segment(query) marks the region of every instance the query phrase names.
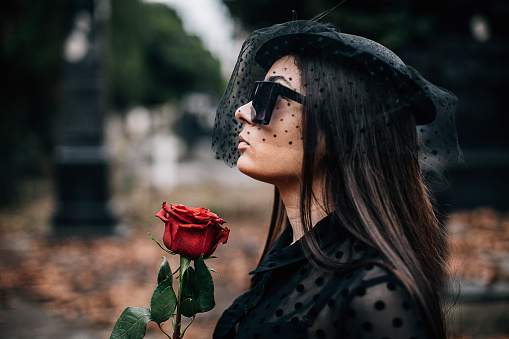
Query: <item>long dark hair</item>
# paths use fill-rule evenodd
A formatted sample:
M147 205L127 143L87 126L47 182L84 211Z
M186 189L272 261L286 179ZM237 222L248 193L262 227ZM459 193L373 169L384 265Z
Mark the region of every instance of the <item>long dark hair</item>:
M393 271L400 277L419 306L433 338L446 338L440 295L445 264L445 234L434 213L430 195L425 185L418 163L416 126L412 113L397 100L401 95L401 89L384 86L359 69L353 60L329 60L316 55L295 55L306 91L303 138L304 145L303 172L301 188L301 221L305 231L311 230L311 205L313 197L313 176L323 174L325 205L338 223L360 240L377 249L387 258ZM263 258L288 222L283 203L275 187L274 205L270 228L262 258ZM313 237L305 237L305 248L311 259L329 266L341 266L324 255ZM320 159L316 156L319 140L325 140L325 155ZM317 167L316 161L322 162Z

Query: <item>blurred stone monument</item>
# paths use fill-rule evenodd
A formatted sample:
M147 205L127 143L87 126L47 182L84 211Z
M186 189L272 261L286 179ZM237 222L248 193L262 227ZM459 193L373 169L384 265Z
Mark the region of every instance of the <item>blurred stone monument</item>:
M103 141L103 126L106 109L106 87L105 55L104 51L106 35L105 29L109 15L109 0L68 0L67 9L66 39L64 49L62 76L62 91L60 135L59 146L55 147L54 156L56 172L57 208L53 220L54 236L81 235L104 235L113 233L115 219L109 207L108 170L108 160Z

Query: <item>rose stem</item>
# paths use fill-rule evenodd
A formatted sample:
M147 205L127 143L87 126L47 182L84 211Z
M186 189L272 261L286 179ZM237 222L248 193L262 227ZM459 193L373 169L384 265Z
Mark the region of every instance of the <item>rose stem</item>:
M183 276L182 271L182 261L181 263L179 275L179 286L178 291L177 306L177 310L175 322L174 327L173 339L180 339L181 337L181 309L182 287Z

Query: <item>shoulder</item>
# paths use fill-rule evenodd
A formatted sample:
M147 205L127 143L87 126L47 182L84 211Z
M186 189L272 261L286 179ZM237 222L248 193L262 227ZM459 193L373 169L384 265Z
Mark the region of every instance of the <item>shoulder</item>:
M362 313L387 310L389 307L406 309L414 303L410 292L405 285L390 268L382 264L375 264L369 263L359 267L345 276L345 280L350 282L343 285L342 291L335 291L334 298L343 298L343 306L348 307L347 312L352 313L350 309L356 309Z
M337 288L332 291L326 306L319 313L310 333L335 333L334 337L353 337L358 338L385 337L426 337L423 327L418 307L413 300L409 291L393 271L384 265L368 263L360 266L345 274L343 278L337 280Z

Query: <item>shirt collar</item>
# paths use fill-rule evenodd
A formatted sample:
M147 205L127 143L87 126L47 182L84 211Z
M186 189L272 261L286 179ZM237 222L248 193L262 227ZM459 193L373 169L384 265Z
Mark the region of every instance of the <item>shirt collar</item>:
M307 259L303 248L304 244L304 238L312 235L306 234L299 240L292 244L293 236L293 230L291 225L288 225L269 252L254 271L249 274L254 274L275 269L295 263L302 260ZM330 214L316 224L312 231L314 236L317 240L320 249L326 251L331 245L340 243L344 240L347 233L343 228L333 221L333 214Z

